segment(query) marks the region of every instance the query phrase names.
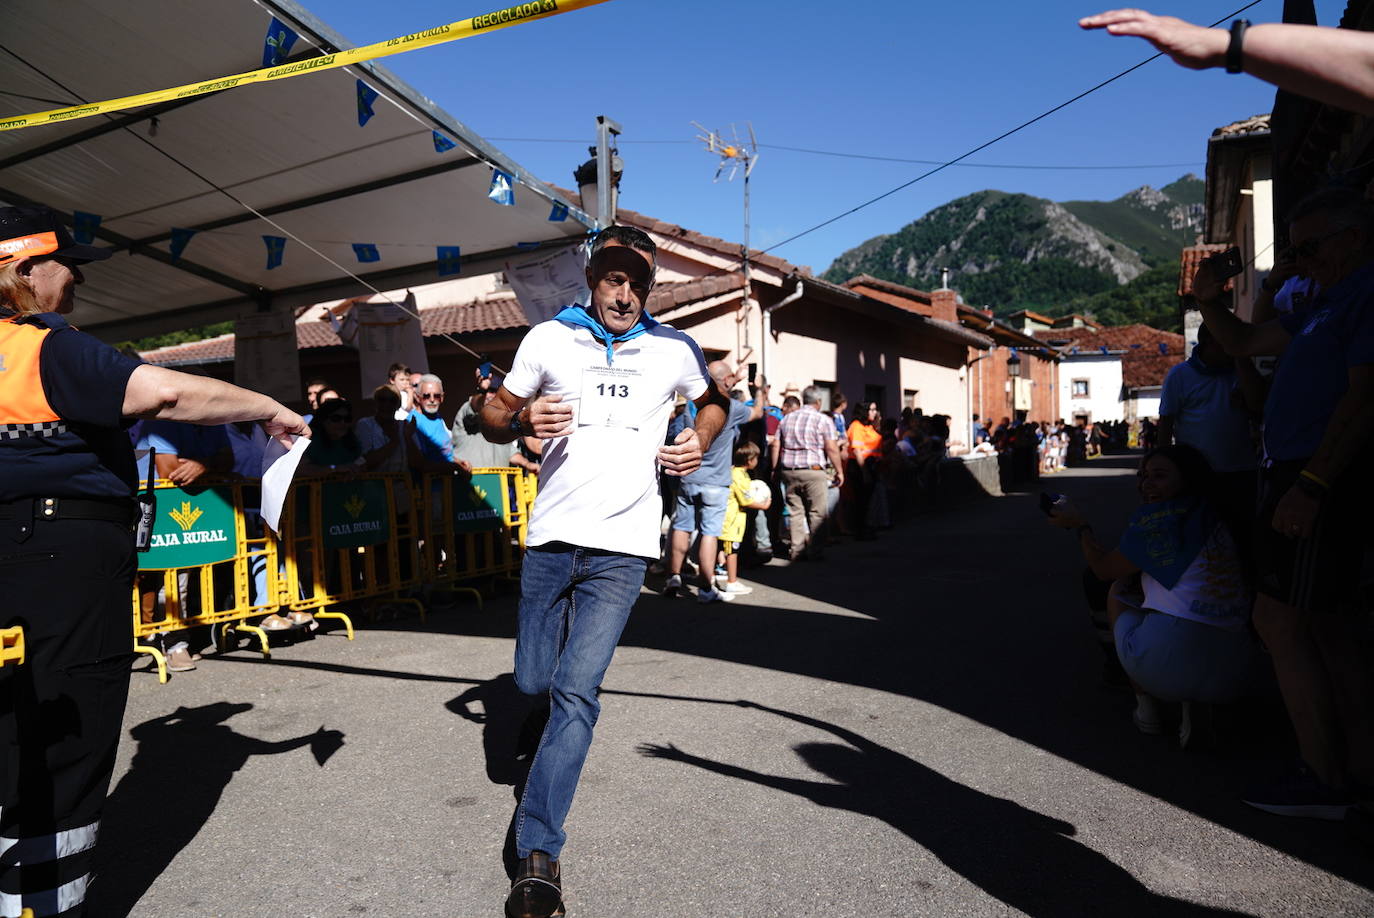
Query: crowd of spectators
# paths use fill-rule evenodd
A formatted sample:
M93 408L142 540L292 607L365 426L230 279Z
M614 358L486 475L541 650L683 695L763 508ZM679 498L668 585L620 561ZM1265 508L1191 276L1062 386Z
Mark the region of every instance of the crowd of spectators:
M883 417L879 404L867 401L851 408L843 393L833 393L826 409L824 389L809 387L773 405L766 382L758 378L745 385L744 374L718 361L709 367L713 381L733 402L725 427L709 449L701 469L678 482L665 480L664 516L669 522L663 558L650 571L665 576L662 592L670 598L695 594L700 603L728 602L752 589L737 578L740 567L823 560L826 547L842 539L873 540L902 516L936 501L950 430L950 417L908 408L895 417ZM690 405L681 403L665 436L669 443L691 420Z
M1278 684L1296 740L1298 759L1287 773L1244 791L1245 803L1279 815L1363 821L1374 794L1374 690L1366 637L1369 597L1362 586L1373 492L1367 461L1374 420L1374 204L1356 192L1332 187L1299 202L1288 221L1288 247L1264 282L1252 323L1231 312L1227 276L1217 258L1202 264L1194 279L1194 295L1205 324L1189 360L1173 368L1164 382L1160 424L1142 427L1139 439L1146 452L1138 474L1141 503L1114 549L1098 541L1084 512L1065 499L1047 508L1053 524L1076 531L1084 557L1098 580L1111 583L1106 612L1116 655L1137 696L1132 719L1143 733L1162 733L1167 710L1178 704L1178 737L1185 747L1199 736L1194 707L1250 697L1265 682ZM1250 358L1277 356L1272 377L1261 379Z
M313 436L297 470L297 477L348 479L365 472L425 474L448 473L467 479L475 468L515 467L532 476L539 473L540 441L528 437L503 446L490 443L477 431L476 412L501 386L501 377L486 364L476 372L471 391L464 399L450 425L441 412L445 397L444 381L436 375L417 373L396 363L371 394L371 412L359 411L324 378L310 378L304 392ZM187 488L227 480L255 481L261 476L266 438L255 424L237 424L208 427L169 421L142 421L128 432L137 452L141 479L153 475ZM179 621L201 610L232 602L232 585L217 573L214 596L202 595L199 581L183 571L177 574L178 592L173 602L158 573L140 574L140 613L144 624L167 623L159 641L169 669L178 673L193 670L198 659ZM310 612L282 610L264 616L256 625L266 631L313 630L318 626ZM256 556L250 567L249 600L258 605L267 592L266 561ZM245 507L247 538L263 538L263 523L256 507ZM397 515L410 513L410 488L397 487L393 495ZM244 497L251 504L258 491L250 487Z

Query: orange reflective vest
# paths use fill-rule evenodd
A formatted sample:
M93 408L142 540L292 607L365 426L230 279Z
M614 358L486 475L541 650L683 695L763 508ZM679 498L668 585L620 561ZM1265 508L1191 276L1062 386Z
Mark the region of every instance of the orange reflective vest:
M0 320L0 439L12 440L30 436L52 436L65 431L65 425L49 404L44 393L40 372L42 346L51 329L45 325L17 319Z

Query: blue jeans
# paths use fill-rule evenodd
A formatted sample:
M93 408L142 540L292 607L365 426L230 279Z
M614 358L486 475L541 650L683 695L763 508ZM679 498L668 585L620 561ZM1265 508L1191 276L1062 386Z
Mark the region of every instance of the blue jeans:
M723 529L729 494L729 486L702 485L683 480L680 484L672 523L672 529L688 532L697 532L705 536L721 537Z
M638 557L554 543L528 549L523 563L515 656L515 681L524 694L548 699L550 716L537 747L516 816L516 849L522 859L538 849L557 859L566 838L563 828L589 748L600 707L597 692L643 582L648 560Z

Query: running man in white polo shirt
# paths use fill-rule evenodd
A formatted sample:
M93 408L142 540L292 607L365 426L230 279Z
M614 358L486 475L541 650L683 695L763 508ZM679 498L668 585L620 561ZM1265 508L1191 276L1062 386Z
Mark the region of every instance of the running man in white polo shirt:
M514 675L521 691L548 704L549 711L515 818L515 844L520 863L505 907L510 918L545 918L563 914L558 858L566 838L563 828L599 715L598 689L643 582L646 566L659 555L660 515L659 473L682 477L694 470L726 419L726 398L709 381L702 353L690 337L654 320L643 310L654 280L656 245L645 233L631 227L613 226L596 236L586 276L592 293L590 307L571 306L529 331L497 396L481 410L482 433L493 442L509 442L522 434L544 440L538 495L531 512L522 576ZM677 394L697 402L697 423L664 446L667 424Z

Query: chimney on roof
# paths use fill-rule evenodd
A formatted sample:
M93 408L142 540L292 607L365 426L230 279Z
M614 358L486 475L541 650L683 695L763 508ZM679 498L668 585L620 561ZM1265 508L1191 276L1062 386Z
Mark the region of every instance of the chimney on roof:
M931 292L930 297L932 309L931 317L957 324L957 307L958 297L956 293L948 288L942 288Z

